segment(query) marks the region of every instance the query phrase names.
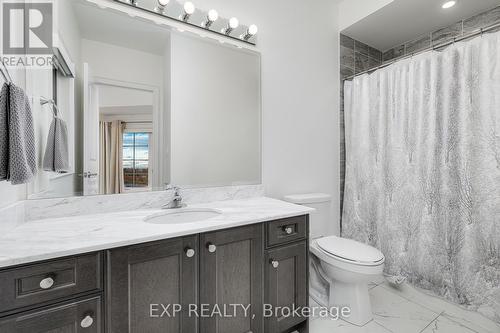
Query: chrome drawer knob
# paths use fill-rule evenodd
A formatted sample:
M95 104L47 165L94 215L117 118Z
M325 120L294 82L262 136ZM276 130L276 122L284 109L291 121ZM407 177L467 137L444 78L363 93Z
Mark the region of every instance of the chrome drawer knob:
M275 260L271 260L271 265L272 263L273 268L278 268L279 266L279 261Z
M213 243L208 243L207 246L208 251L211 253L215 253L217 248L216 245L212 244Z
M54 280L52 277L48 277L40 281L39 285L41 289L49 289L53 286L55 281Z
M94 321L92 317L93 316L88 315L80 322L80 326L83 328L87 328L92 326Z
M194 257L195 253L195 250L191 248L187 248L185 251L187 257L190 258Z
M293 228L291 227L287 227L284 229L285 233L289 235L293 233Z

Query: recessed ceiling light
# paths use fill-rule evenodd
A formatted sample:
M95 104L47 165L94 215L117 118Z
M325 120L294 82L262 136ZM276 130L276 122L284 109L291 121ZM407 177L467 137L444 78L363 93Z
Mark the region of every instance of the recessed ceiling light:
M453 0L449 1L445 1L447 2L443 3L442 8L444 9L448 9L456 5L457 1Z

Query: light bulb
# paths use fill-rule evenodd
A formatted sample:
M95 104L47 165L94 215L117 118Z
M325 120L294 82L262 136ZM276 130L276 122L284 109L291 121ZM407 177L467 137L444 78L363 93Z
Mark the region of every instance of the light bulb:
M252 36L256 35L258 31L258 27L254 24L253 24L248 27L248 34L252 35Z
M209 29L214 22L218 19L218 13L216 10L212 9L208 12L206 19L206 21L202 22L201 26L206 29Z
M208 12L208 13L207 17L209 21L214 22L218 19L218 12L216 10L212 9Z
M194 13L195 11L195 7L193 3L188 1L184 5L184 10L186 14L190 15Z
M247 28L246 33L241 35L240 38L246 41L249 41L249 39L256 35L258 31L258 28L255 24L251 25Z
M451 1L445 1L447 2L443 3L442 8L444 9L448 9L456 5L457 2L453 0Z
M168 5L169 1L170 0L158 0L158 4L155 9L156 12L163 14L165 10L165 7Z
M231 29L235 29L238 28L239 24L239 20L235 17L232 17L229 21L229 26Z

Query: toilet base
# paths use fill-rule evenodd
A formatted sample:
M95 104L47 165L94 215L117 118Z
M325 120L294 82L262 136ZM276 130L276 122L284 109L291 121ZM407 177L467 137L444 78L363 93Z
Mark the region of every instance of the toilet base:
M330 283L329 302L330 307L350 307L350 316L342 317L342 319L352 324L359 326L363 326L373 319L373 315L371 309L371 304L368 289L368 285L365 283L354 284L350 283L344 283L337 281L333 281Z

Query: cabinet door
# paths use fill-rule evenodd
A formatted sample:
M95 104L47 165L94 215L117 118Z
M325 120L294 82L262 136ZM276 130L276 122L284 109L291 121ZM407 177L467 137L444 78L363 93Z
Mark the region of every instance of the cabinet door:
M308 303L308 287L307 278L308 270L307 241L266 251L265 288L265 303L271 305L274 310L284 307L291 309L305 307ZM306 320L307 318L288 316L287 311L274 311L274 316L266 316L266 333L279 333L284 332Z
M198 235L176 239L111 250L107 254L108 287L106 293L107 299L107 320L106 325L109 333L142 333L146 332L191 333L197 333L197 319L193 316L189 317L188 311L190 304L197 304L198 276ZM182 311L174 315L172 307L177 304L182 305ZM168 313L163 311L164 307L169 309Z
M75 302L20 314L6 319L0 320L0 332L5 333L31 333L35 332L40 333L98 333L102 332L101 310L101 297L95 297L93 298Z
M200 300L201 306L208 304L210 310L218 308L223 314L208 315L208 317L201 313L200 324L200 332L207 333L263 333L262 305L263 301L263 228L261 224L252 226L220 231L201 235L200 276ZM249 307L246 312L241 306Z

